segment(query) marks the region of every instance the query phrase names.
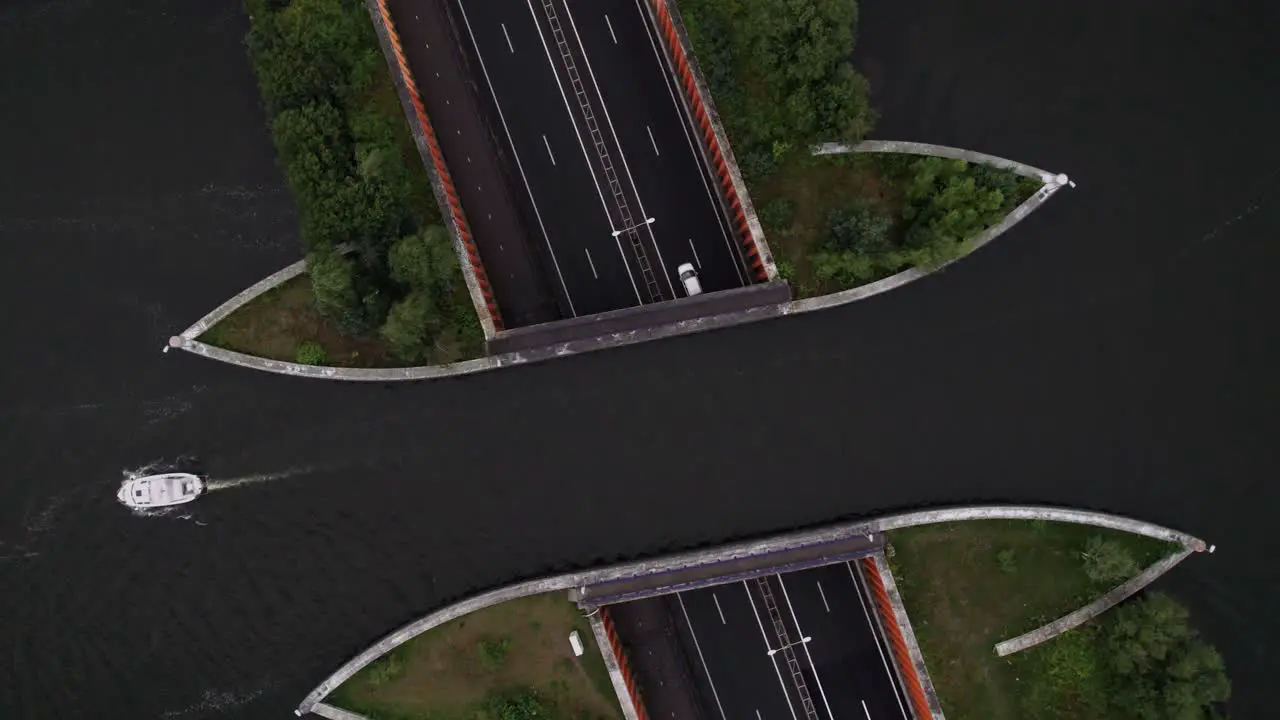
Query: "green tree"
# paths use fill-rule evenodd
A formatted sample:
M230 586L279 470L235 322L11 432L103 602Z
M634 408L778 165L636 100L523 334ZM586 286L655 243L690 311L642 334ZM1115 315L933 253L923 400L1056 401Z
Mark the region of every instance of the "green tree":
M1113 583L1125 580L1135 575L1139 570L1137 561L1125 547L1113 539L1105 539L1100 536L1092 536L1086 540L1085 548L1081 553L1086 573L1091 580L1098 583Z
M327 102L316 102L279 112L272 123L272 132L281 164L285 171L291 188L305 207L337 195L353 170L352 153L343 116L337 108Z
M322 250L310 254L307 259L308 270L317 307L323 315L335 321L346 332L359 332L365 329L366 321L360 296L357 291L356 270L352 260L332 250Z
M429 291L438 299L443 299L451 290L457 274L458 260L446 230L439 226L427 226L422 232L402 238L391 249L389 256L389 265L392 278L397 282L411 289Z
M1115 676L1115 686L1110 694L1113 707L1127 716L1142 720L1187 719L1202 720L1230 697L1230 686L1221 657L1212 647L1203 642L1188 621L1188 610L1168 596L1157 593L1125 604L1113 611L1107 622L1104 643L1104 657Z
M875 255L890 250L889 232L893 221L889 216L876 210L867 204L859 202L833 211L828 215L825 234L821 242L821 249L833 252L852 252L867 255Z
M402 300L392 306L381 330L381 335L397 358L408 363L420 363L429 359L430 352L441 327L441 316L431 293L425 290L416 290L411 292Z
M328 101L346 102L364 92L371 77L370 52L376 49L368 16L359 0L294 0L269 19L255 17L255 23L263 22L263 32L250 35L249 48L258 70L260 88L269 108L274 112L315 102Z

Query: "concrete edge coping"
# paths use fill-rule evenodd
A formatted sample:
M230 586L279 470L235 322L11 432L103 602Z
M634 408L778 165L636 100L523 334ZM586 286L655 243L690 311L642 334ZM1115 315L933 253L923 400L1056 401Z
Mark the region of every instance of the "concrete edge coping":
M386 63L396 88L403 115L412 135L422 163L427 173L441 218L441 222L449 233L462 276L470 297L485 339L492 339L496 333L496 327L480 288L479 281L470 260L459 226L451 208L447 190L434 164L427 139L426 130L419 122L408 84L411 78L405 78L400 71L391 37L392 29L383 22L378 0L365 0L366 8L370 15Z
M311 712L322 717L332 720L371 720L367 716L324 703L317 703L311 708ZM294 714L300 714L296 710Z
M588 620L614 689L624 716L624 720L641 720L630 691L622 674L620 660L616 655L611 641L605 628L600 609L588 613Z
M271 274L238 293L201 318L177 336L191 340L195 339L242 307L258 297L306 272L307 262L304 258ZM355 250L353 243L344 243L334 248L337 253L346 255Z
M1010 171L1022 176L1039 180L1047 184L1054 182L1058 184L1066 184L1070 182L1065 175L1055 174L1027 164L988 154L944 145L906 141L865 140L855 144L830 142L817 145L811 148L811 153L816 156L859 153L892 153L939 157L962 160Z
M1146 587L1180 563L1196 551L1192 547L1185 547L1155 562L1138 574L1084 606L1026 633L1000 642L995 645L996 654L1002 657L1025 650L1052 639L1095 618Z
M850 304L892 290L946 268L994 240L1031 214L1063 187L1074 184L1064 174L1054 175L1027 165L981 153L942 146L896 141L866 141L853 146L830 143L815 148L813 153L826 155L859 152L900 152L958 158L988 164L1040 179L1046 183L1002 220L966 242L966 253L935 268L912 268L868 284L818 297L794 300L771 306L759 307L555 345L538 350L509 353L446 364L397 368L345 368L308 365L259 357L211 346L195 338L248 302L305 271L305 259L280 270L233 297L177 336L171 337L165 350L177 348L215 360L251 369L307 378L358 382L416 381L458 376L669 337L675 337ZM349 252L354 248L344 244L338 251Z
M565 591L586 585L676 568L781 551L795 546L915 526L969 520L1041 520L1082 524L1126 531L1182 544L1193 551L1205 550L1205 542L1184 532L1144 521L1112 514L1078 509L1031 505L970 505L898 513L865 520L840 523L644 560L615 564L592 570L568 573L519 582L489 590L437 609L397 629L354 657L326 678L303 699L296 712L300 715L307 712L341 684L379 657L422 633L462 616L506 601L548 592Z
M912 625L894 578L883 551L878 551L872 555L876 570L879 574L892 608L895 620L899 626L917 677L929 705L932 720L945 720L945 716Z

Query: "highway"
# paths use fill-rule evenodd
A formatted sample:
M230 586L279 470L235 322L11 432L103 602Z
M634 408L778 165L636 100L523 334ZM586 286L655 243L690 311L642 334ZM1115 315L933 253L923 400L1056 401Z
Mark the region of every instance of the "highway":
M687 650L700 674L698 680L712 717L792 720L809 717L810 708L822 720L904 720L909 717L874 622L861 579L846 562L808 570L775 575L678 594L678 622L683 621L692 647Z
M603 4L555 0L508 0L484 4L481 12L473 0L449 0L450 11L479 70L477 82L483 87L502 128L501 136L520 170L521 192L537 216L537 230L554 260L575 313L580 315L684 296L675 268L686 261L697 266L706 292L744 285L747 275L693 137L642 7L630 0Z

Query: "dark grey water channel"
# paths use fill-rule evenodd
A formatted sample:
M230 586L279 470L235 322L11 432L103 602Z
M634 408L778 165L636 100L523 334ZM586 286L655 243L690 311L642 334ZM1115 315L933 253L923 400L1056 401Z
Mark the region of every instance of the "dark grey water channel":
M1267 716L1269 645L1278 640L1276 402L1280 353L1269 309L1280 305L1271 269L1280 258L1280 120L1275 56L1264 33L1280 24L1274 4L864 2L859 64L871 74L884 115L878 137L958 144L1070 173L1079 183L996 244L944 274L849 309L454 381L398 386L342 386L259 375L160 350L165 338L235 291L298 257L292 207L275 166L241 40L247 22L236 2L24 0L0 8L0 349L0 717L283 718L320 677L386 630L455 597L516 578L897 508L978 500L1056 502L1134 514L1199 534L1220 546L1215 556L1194 558L1167 580L1227 655L1242 718ZM224 486L182 513L137 518L112 499L122 471L187 455Z

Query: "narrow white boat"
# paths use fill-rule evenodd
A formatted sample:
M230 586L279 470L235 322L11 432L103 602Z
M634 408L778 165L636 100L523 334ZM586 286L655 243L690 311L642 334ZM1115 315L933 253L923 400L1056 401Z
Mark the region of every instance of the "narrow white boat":
M198 476L187 473L167 473L128 479L123 482L117 496L120 502L130 507L147 508L168 506L186 503L195 499L205 491L205 484Z

